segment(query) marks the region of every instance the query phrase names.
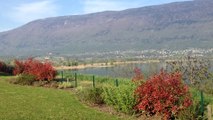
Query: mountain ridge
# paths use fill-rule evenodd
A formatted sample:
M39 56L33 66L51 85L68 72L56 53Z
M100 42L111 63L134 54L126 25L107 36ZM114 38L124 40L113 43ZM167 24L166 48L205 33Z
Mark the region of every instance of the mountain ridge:
M107 11L83 15L65 16L42 19L33 21L13 30L0 33L0 47L1 55L43 55L49 52L60 54L76 54L88 52L101 52L121 50L133 50L156 49L185 49L190 47L199 48L213 48L213 9L211 6L213 5L213 1L209 0L197 0L195 1L178 2L161 5L129 9L121 11Z

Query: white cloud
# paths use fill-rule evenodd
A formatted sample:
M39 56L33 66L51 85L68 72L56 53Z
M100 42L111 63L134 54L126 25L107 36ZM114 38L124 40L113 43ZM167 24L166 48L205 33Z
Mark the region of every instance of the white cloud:
M27 3L21 4L13 8L12 13L10 14L12 19L15 21L22 23L24 23L37 19L49 17L58 15L57 14L57 9L58 9L56 5L52 2L47 0L46 1L42 1L30 3Z
M84 0L84 13L91 13L103 11L110 10L121 10L133 7L138 6L138 3L137 2L133 3L134 2L130 3L125 1L119 0L121 1L115 0Z

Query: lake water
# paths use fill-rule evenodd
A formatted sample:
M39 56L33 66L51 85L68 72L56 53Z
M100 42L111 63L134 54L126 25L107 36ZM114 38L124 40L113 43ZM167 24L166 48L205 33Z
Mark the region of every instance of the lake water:
M137 63L138 64L133 63L135 64L130 64L118 65L111 67L106 67L90 68L74 70L69 70L69 72L74 72L84 74L88 74L102 76L116 77L132 78L134 74L134 68L140 68L145 77L149 76L156 73L160 71L161 68L166 68L166 63L139 63L141 64ZM213 65L211 68L211 71L213 71Z
M74 70L70 70L70 72L74 72L84 74L89 74L102 76L119 77L131 78L134 74L134 68L140 68L145 75L146 76L157 72L160 71L161 68L165 68L166 67L164 63L145 63L141 64L132 64L118 65L111 67L106 67L90 68Z

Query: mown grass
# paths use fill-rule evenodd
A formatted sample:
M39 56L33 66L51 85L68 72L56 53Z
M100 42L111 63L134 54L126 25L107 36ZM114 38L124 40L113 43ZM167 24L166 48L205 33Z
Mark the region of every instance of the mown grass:
M118 117L97 111L84 105L79 102L71 92L62 90L51 89L35 87L25 86L14 85L7 83L7 79L12 77L0 77L0 120L101 120L109 120L119 119Z

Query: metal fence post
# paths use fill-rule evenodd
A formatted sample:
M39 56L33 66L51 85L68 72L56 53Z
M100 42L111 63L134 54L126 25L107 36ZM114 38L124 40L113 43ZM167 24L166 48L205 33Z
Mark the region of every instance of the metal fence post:
M118 79L116 79L115 82L116 87L118 87Z
M95 89L95 76L93 74L93 86Z
M77 73L75 73L75 87L77 87Z
M203 91L201 89L200 93L201 91L201 113L203 117L204 114L204 100Z

